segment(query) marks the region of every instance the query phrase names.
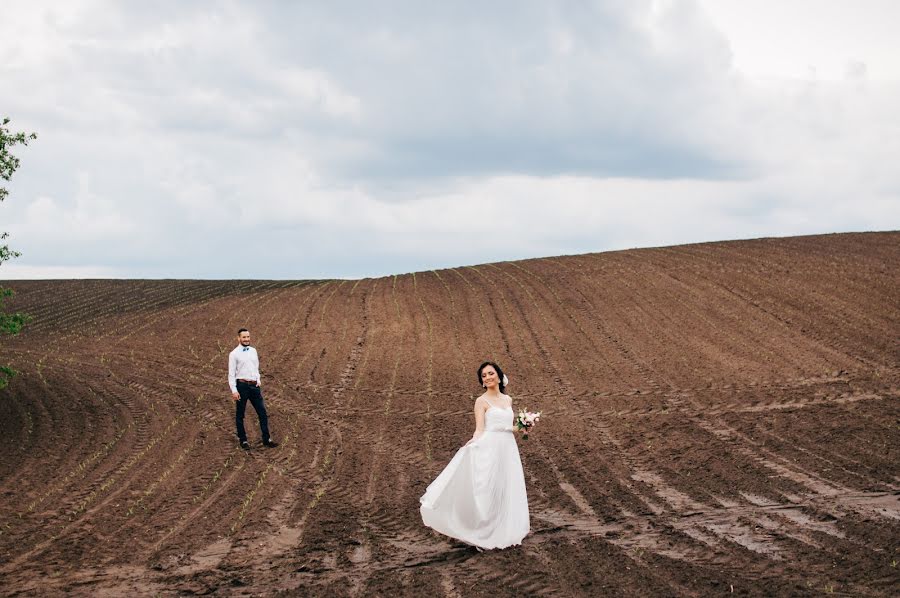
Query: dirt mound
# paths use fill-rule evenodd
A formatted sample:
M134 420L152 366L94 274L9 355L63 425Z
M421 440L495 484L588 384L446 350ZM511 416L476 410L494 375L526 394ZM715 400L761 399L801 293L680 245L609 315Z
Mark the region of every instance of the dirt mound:
M502 263L355 281L49 281L16 283L15 307L36 317L21 336L4 340L2 358L22 372L0 396L0 586L3 594L223 594L436 595L802 595L806 594L897 595L900 574L900 233L869 233L718 243ZM491 357L509 373L515 405L545 412L536 436L520 443L531 507L532 533L521 548L483 554L429 532L418 518L418 496L471 433L476 366ZM233 428L233 406L225 379L226 360L239 326L250 327L261 355L266 399L278 449L262 448L253 411L247 416L253 451L238 450Z

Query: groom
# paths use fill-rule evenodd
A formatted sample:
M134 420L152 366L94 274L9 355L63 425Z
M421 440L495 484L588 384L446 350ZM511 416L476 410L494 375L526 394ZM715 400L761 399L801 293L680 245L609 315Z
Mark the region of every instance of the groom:
M250 346L250 332L245 328L241 328L238 332L239 345L230 353L229 358L228 380L236 406L236 426L240 447L245 450L251 450L244 426L244 418L247 401L251 403L258 416L264 445L268 447L275 447L279 445L271 439L268 427L268 418L260 387L259 360L256 349Z

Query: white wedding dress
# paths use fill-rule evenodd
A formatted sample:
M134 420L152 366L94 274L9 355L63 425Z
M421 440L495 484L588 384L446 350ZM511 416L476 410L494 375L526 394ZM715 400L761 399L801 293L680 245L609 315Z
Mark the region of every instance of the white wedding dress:
M429 486L421 499L420 510L424 524L443 534L484 549L503 548L520 544L531 528L523 470L513 429L514 414L511 407L502 408L490 406L485 413L484 431L482 435L459 449L447 466Z

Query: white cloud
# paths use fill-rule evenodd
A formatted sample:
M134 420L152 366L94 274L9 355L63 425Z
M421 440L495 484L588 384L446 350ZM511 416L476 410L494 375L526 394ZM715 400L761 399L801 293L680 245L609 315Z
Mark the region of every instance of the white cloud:
M124 211L125 207L110 199L99 197L91 191L90 176L86 173L79 173L77 189L72 206L63 206L51 197L40 196L26 205L24 221L17 227L19 232L42 243L53 244L57 234L64 231L68 238L78 243L94 243L121 242L129 239L139 232L137 223L131 221Z
M747 7L687 0L652 0L575 3L516 2L470 6L404 2L370 6L306 3L195 5L162 2L151 7L100 2L12 3L0 25L0 100L16 128L39 131L39 140L21 151L22 165L0 214L23 258L4 266L3 274L102 270L131 276L226 277L296 277L380 274L502 259L720 239L899 227L900 174L893 164L900 153L900 87L882 42L859 42L862 22L884 31L869 4L849 18L842 38L840 4L818 3L817 25L808 27L794 9L762 9L749 16ZM802 53L791 39L777 46L786 64L816 53L827 36L832 42L813 76L778 71L778 55L748 44L748 31L783 32L800 28L810 33ZM839 76L823 77L823 64L839 65Z
M816 0L755 0L751 2L740 0L697 0L717 28L727 35L736 67L747 76L757 79L789 79L843 80L849 64L866 64L866 75L875 80L900 81L900 55L897 51L896 32L900 16L900 4L892 0L858 0L853 2Z

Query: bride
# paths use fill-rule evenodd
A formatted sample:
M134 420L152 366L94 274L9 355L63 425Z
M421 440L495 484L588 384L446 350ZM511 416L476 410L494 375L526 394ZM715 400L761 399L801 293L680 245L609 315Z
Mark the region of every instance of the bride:
M511 398L503 392L508 381L497 363L485 362L478 369L478 380L487 391L475 400L474 411L476 428L472 439L459 449L447 466L429 486L421 499L420 510L424 524L439 532L482 549L504 548L520 544L529 531L529 512L522 466L513 432L514 415Z

